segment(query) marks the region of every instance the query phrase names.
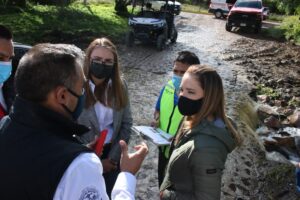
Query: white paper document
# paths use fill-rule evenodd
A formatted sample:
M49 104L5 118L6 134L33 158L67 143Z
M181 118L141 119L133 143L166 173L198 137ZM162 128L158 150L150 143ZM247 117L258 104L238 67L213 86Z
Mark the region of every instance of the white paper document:
M168 134L160 129L151 127L152 126L133 126L133 130L151 139L153 142L154 143L159 146L168 145L172 144L171 143L172 136Z

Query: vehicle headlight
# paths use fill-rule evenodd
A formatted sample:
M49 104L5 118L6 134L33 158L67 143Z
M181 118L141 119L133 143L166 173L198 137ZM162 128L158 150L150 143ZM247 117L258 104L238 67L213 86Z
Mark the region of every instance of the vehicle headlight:
M162 22L158 24L158 27L163 27L164 23Z

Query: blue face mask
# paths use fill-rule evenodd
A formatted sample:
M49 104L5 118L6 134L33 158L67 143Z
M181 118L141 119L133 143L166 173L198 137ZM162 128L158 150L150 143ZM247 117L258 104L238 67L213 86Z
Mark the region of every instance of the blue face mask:
M70 89L67 90L74 96L78 98L77 104L74 110L75 111L72 111L64 105L63 106L65 110L71 114L73 119L76 120L77 120L80 115L82 112L84 107L85 101L86 95L85 97L85 93L83 90L82 95L78 95Z
M177 92L178 91L179 91L180 86L182 78L183 77L174 74L172 78L172 81Z
M4 83L10 76L11 75L12 67L11 61L7 62L0 61L0 84Z

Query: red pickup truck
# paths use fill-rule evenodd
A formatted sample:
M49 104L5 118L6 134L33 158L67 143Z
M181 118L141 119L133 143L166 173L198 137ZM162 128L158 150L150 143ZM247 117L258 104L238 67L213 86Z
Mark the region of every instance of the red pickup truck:
M268 9L262 6L262 1L260 0L237 0L233 7L231 9L227 18L226 26L225 27L227 31L231 31L233 26L234 27L241 27L252 28L256 34L257 33L261 30L262 25L262 21L265 19L266 9Z

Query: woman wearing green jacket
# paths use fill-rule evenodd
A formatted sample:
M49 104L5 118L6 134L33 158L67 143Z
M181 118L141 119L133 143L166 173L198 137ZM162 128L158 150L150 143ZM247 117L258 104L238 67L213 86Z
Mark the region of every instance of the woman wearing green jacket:
M220 199L221 187L221 178L227 156L240 142L240 137L230 121L226 116L225 111L224 92L221 78L215 70L209 67L202 65L195 65L190 67L184 75L182 80L179 98L178 107L181 114L185 116L184 121L171 146L173 150L167 168L166 175L160 189L160 196L162 200L216 200Z

